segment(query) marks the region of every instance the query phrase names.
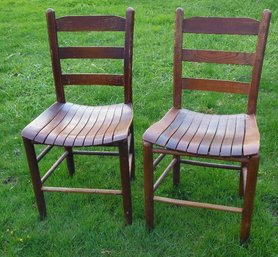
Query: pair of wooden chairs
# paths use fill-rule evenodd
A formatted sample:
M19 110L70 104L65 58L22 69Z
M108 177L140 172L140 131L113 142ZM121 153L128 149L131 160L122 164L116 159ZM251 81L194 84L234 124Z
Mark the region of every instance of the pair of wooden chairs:
M235 212L242 215L240 238L243 243L248 239L250 231L259 161L259 131L257 127L255 113L263 60L271 13L267 10L263 11L262 21L246 18L216 18L200 17L184 18L183 10L179 7L176 12L174 54L174 81L173 106L163 118L148 129L143 136L144 154L144 175L146 222L149 229L154 227L154 201L179 205ZM135 177L132 96L132 54L133 44L134 10L128 7L125 18L114 16L67 16L56 19L53 10L48 10L46 14L57 101L24 129L22 133L38 209L42 220L46 215L44 192L60 192L93 193L122 195L125 223L130 225L132 218L130 180ZM180 178L180 167L183 163L187 164L227 169L238 170L240 174L239 194L244 197L244 204L242 208L195 202L168 198L153 195L168 173L173 169L173 183L178 186ZM52 187L44 186L45 181L65 158L71 177L75 171L73 157L78 154L119 156L122 190ZM246 114L230 115L214 115L199 113L182 108L182 89L197 90L204 90L248 95L248 109ZM231 52L204 50L183 49L183 33L258 35L256 53ZM253 66L251 83L188 78L182 78L182 61L248 65ZM124 86L124 104L104 106L86 106L65 102L64 87L70 85L92 85L90 84ZM59 47L57 34L64 31L125 31L125 47ZM62 74L60 59L73 59L75 58L107 58L124 60L124 75L100 74ZM41 178L38 163L54 146L64 147L64 153ZM158 180L154 184L153 171L166 154L174 157ZM119 152L74 150L78 146L105 146L118 147ZM188 156L237 162L241 165L232 165L182 159L181 156ZM48 146L36 157L34 144L43 144ZM153 154L160 154L154 161Z

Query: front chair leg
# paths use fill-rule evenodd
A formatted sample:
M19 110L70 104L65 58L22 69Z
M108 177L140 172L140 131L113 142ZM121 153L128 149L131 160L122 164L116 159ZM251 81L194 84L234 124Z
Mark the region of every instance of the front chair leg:
M44 196L42 189L41 177L40 176L38 164L36 157L34 146L31 141L25 138L23 138L23 140L25 148L30 172L36 201L39 213L41 220L43 220L46 216L46 206Z
M66 158L68 170L70 176L73 176L75 172L75 167L74 163L73 154L72 147L64 147L65 151L69 152L68 153L67 157Z
M244 197L244 204L242 216L240 235L240 239L241 243L247 242L245 241L249 239L251 224L251 223L253 211L255 194L257 178L258 171L259 165L259 156L255 156L251 157L247 164L247 175L245 192Z
M127 140L123 141L119 144L120 165L121 181L122 186L123 204L124 213L125 221L126 224L131 224L132 222L132 213L131 192L130 184L129 167L129 161L128 144Z
M154 203L153 196L154 198L153 187L153 161L152 144L149 143L144 141L143 143L144 151L144 181L145 201L145 211L146 223L147 227L149 230L153 229L154 225Z

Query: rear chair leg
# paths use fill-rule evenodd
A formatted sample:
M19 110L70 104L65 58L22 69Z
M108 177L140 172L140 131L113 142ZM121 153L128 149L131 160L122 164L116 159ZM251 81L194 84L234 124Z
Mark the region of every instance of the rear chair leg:
M251 223L253 211L255 194L257 178L259 163L259 156L254 156L252 157L251 157L247 164L247 175L246 188L244 196L244 204L242 216L240 235L240 239L241 243L247 242L245 241L249 239L251 224Z
M68 169L70 177L71 176L73 176L75 172L75 167L74 163L73 154L72 147L64 147L65 151L68 151L68 154L66 158L67 164Z
M242 197L244 196L244 181L243 176L244 178L243 172L243 168L246 167L246 163L241 163L240 177L239 184L239 196Z
M177 161L173 167L173 184L174 186L178 186L180 182L180 156L174 156L172 157L177 159Z
M130 150L131 155L132 153L131 169L130 174L131 180L134 180L135 178L135 153L134 146L135 148L134 143L134 135L133 122L130 128L131 137Z
M147 227L149 230L153 229L154 225L154 203L153 196L154 198L153 187L153 161L152 144L149 143L144 141L143 143L144 151L144 181L145 201L145 211L146 223Z
M23 140L25 148L30 172L35 196L38 209L41 220L43 220L46 216L46 206L43 191L41 190L42 186L39 170L38 163L36 157L34 146L31 141L25 138L23 138Z
M122 186L123 204L124 213L125 221L126 224L131 224L132 222L132 213L131 192L130 184L129 167L129 161L128 144L127 139L119 144L120 164L121 182Z

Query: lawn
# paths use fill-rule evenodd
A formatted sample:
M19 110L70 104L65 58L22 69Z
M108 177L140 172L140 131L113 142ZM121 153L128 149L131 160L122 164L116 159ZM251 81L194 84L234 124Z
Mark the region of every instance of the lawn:
M149 1L145 0L127 1L106 0L84 1L71 0L65 1L1 0L0 5L0 195L0 256L191 256L278 256L278 142L277 138L278 118L278 46L278 0L225 0ZM172 104L173 35L175 9L180 6L184 8L186 16L245 16L259 19L264 8L272 9L272 18L259 95L257 117L261 135L261 156L251 242L246 246L239 246L239 233L240 215L201 209L176 207L155 203L155 230L150 234L145 229L143 194L142 135L147 127L163 115ZM128 5L135 9L135 25L133 89L135 117L136 161L136 180L132 183L133 225L125 227L123 219L121 197L108 196L48 193L46 197L48 216L46 220L39 221L21 137L22 128L52 103L55 99L44 12L49 7L55 8L57 17L66 15L113 14L123 16ZM180 188L173 190L170 175L158 191L162 195L222 204L240 205L241 201L238 197L238 176L234 172L183 166ZM100 188L120 188L119 164L117 159L77 156L76 161L76 176L69 178L64 162L49 180L49 185L82 186ZM208 113L236 113L246 111L246 97L189 91L184 94L183 102L185 107ZM183 41L191 47L231 50L254 51L255 44L254 37L203 35L190 35ZM250 68L227 65L195 64L184 66L184 74L189 76L250 81ZM72 87L67 90L67 100L87 104L98 104L124 101L122 89L93 87ZM100 37L98 33L69 33L68 38L63 35L61 41L63 45L110 44L122 45L121 35L112 32ZM121 61L101 62L97 60L62 62L64 70L92 72L121 72ZM41 164L42 171L50 167L62 150L57 148ZM165 159L158 170L162 171L169 159Z

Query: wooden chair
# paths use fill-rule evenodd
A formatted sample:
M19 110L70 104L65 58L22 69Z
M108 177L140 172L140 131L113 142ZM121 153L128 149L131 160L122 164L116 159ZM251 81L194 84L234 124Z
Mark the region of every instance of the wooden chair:
M255 112L264 54L271 14L269 10L264 10L261 21L248 18L228 18L198 17L184 18L183 9L178 8L176 12L174 52L174 83L173 106L163 118L148 129L143 136L144 160L145 209L147 228L152 229L154 225L154 201L178 205L234 212L242 215L240 237L241 243L249 239L259 161L259 131L257 126ZM243 208L180 200L153 195L170 170L173 169L173 184L178 186L180 178L180 167L182 163L202 166L236 170L240 170L240 196L244 196L244 203ZM248 95L248 107L247 114L229 115L213 115L200 113L181 108L182 98L182 89L195 90L202 90L242 94ZM256 53L233 52L202 50L183 49L183 33L217 34L258 35ZM250 83L190 78L182 78L182 61L229 64L252 65L252 79ZM153 176L154 169L166 154L173 155L173 159L155 183ZM241 165L233 165L181 159L182 156L197 157L237 162ZM153 154L159 155L153 162Z
M22 133L37 205L41 219L46 218L46 208L44 196L44 192L90 193L97 194L103 194L122 195L125 220L126 225L132 223L132 210L131 199L130 178L134 178L135 172L132 97L132 60L133 46L134 12L133 8L127 8L126 18L115 16L68 16L56 18L53 10L48 9L46 13L50 48L57 101L23 129ZM74 174L75 170L73 155L95 155L120 156L121 190L56 187L43 186L45 182L63 160L66 159L70 177ZM124 103L104 106L87 106L66 102L64 91L64 87L72 85L107 85L124 87ZM124 47L59 47L58 40L58 32L75 32L77 31L124 31L125 41ZM105 74L64 74L61 69L60 59L75 59L73 58L123 59L123 75ZM41 178L38 163L49 151L54 146L63 147L65 152ZM73 147L83 147L85 146L106 146L117 147L119 151L95 151L73 150ZM36 157L34 144L47 145L45 149Z

